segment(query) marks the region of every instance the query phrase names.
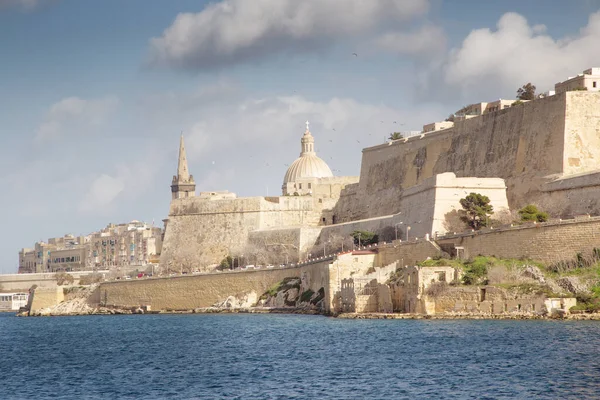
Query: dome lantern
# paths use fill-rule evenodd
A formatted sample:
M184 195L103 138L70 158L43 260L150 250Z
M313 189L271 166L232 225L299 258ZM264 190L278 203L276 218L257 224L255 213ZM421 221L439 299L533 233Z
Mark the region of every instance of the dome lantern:
M318 157L314 149L314 138L309 129L309 123L307 120L306 125L306 130L301 139L301 150L300 157L293 162L288 169L285 175L283 185L284 194L288 194L296 192L300 193L311 186L309 185L302 188L301 183L295 186L295 182L313 180L319 178L333 177L331 170L325 161ZM294 184L290 188L290 183Z

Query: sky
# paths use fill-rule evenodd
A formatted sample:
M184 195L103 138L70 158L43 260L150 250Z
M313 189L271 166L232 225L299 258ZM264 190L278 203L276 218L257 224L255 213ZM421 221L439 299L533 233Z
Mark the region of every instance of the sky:
M176 173L179 136L184 133L190 170L200 191L230 190L241 196L279 195L286 168L300 153L300 140L309 119L318 155L328 163L336 176L359 175L362 148L383 143L390 132L419 130L427 123L441 120L468 103L515 98L517 88L530 81L542 92L553 89L554 84L600 63L600 1L506 0L501 2L424 0L242 0L200 1L182 0L0 0L0 208L1 212L0 273L16 273L19 249L54 236L89 234L111 224L139 220L161 226L169 211L171 176Z

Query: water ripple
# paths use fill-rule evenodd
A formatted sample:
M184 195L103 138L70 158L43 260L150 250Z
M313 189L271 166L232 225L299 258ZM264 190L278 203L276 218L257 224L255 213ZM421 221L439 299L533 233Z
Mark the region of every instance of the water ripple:
M0 313L1 399L139 399L295 399L318 398L343 399L412 399L416 398L449 399L573 399L596 398L599 387L596 378L600 372L600 322L490 321L339 320L314 316L274 315L159 315L102 317L20 318Z

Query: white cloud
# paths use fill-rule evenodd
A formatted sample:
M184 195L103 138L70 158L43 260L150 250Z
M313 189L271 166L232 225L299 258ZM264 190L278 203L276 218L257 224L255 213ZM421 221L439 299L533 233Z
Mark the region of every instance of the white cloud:
M272 53L284 50L293 51L305 51L326 46L336 40L363 35L397 21L404 21L428 11L428 0L383 0L375 1L353 0L303 0L225 0L208 6L200 13L183 13L178 15L172 25L165 30L161 37L151 39L151 59L154 64L188 68L209 68L245 60L258 59Z
M101 212L103 208L113 203L119 194L121 194L125 188L125 184L123 179L119 177L112 177L105 174L100 174L91 184L89 189L80 206L80 211L87 212L87 211L96 212Z
M77 97L69 97L61 100L50 107L43 121L37 129L35 140L39 142L51 139L55 139L63 136L67 133L71 133L76 130L80 133L91 126L102 124L108 116L117 108L119 101L116 97L108 97L88 100Z
M441 55L446 46L446 36L441 28L431 25L425 25L412 32L389 32L378 37L375 41L375 45L382 49L393 53L422 56Z
M515 93L517 88L528 82L534 83L541 90L553 89L553 84L576 74L589 67L600 65L600 53L594 50L600 47L600 11L590 15L587 26L581 29L577 36L555 39L545 33L545 27L541 25L530 26L524 17L515 13L506 13L499 19L496 31L487 28L474 30L465 38L460 47L452 51L446 64L443 68L444 82L463 91L463 94L498 97L502 93Z

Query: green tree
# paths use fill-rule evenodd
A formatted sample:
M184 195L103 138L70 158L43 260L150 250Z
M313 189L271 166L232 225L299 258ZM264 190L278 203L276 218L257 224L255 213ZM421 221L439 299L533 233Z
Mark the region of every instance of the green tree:
M518 213L522 222L536 221L537 222L546 222L548 219L548 215L546 212L540 211L535 205L531 204L522 208Z
M356 230L351 235L354 239L354 244L357 245L368 245L378 243L379 239L378 235L373 232Z
M392 132L388 138L388 139L393 141L396 140L403 139L404 137L401 132Z
M229 255L224 258L216 269L219 270L234 269L239 267L239 257L234 258Z
M478 230L489 225L490 221L489 217L493 212L493 208L488 197L477 193L471 193L465 198L461 199L460 203L464 210L459 210L460 217L461 221L465 222L468 226L475 230Z
M535 94L536 86L530 83L527 83L517 90L517 99L522 100L534 100L535 98Z

